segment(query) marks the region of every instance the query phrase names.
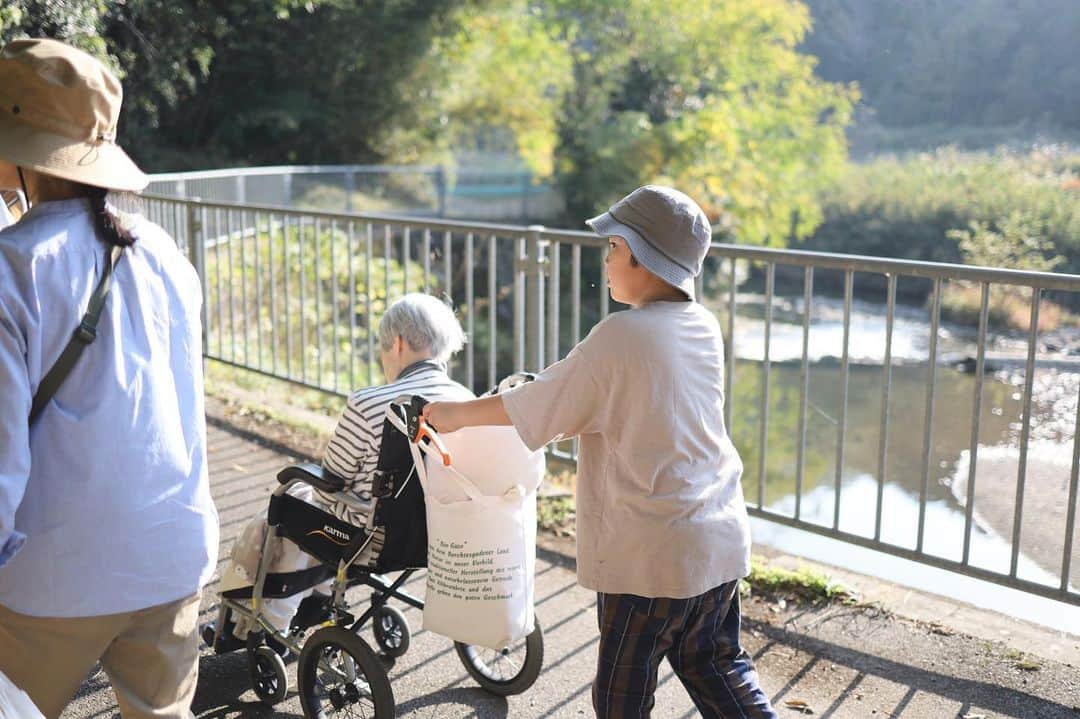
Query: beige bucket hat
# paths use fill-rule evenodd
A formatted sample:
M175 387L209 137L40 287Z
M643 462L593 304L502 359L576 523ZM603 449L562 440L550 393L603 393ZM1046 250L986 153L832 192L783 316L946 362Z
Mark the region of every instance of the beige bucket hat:
M122 88L117 78L97 59L62 42L48 39L15 40L0 49L0 158L19 166L64 179L104 188L138 192L147 186L148 178L115 142L117 123L122 101Z

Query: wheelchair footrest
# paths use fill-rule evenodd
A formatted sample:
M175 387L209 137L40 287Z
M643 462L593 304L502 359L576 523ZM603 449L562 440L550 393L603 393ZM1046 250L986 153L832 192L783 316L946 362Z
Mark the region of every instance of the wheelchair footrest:
M303 599L291 621L290 630L303 630L317 625L331 618L332 597L315 592Z

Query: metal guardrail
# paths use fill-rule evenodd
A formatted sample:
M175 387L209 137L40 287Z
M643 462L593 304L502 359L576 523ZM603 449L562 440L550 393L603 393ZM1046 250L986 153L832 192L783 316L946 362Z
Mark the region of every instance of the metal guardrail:
M744 486L752 516L1080 606L1080 572L1075 565L1080 413L1058 433L1061 451L1071 442L1071 471L1052 480L1068 490L1059 533L1052 533L1061 561L1040 580L1025 576L1022 535L1049 519L1025 515L1034 407L1045 399L1036 395L1035 376L1046 356L1038 348L1044 292L1080 293L1080 276L714 244L709 251L707 278L699 280L699 297L721 320L727 348L725 419L747 464ZM343 394L359 386L380 382L375 325L387 303L409 290L443 293L459 309L470 341L451 369L456 379L481 390L511 371L538 369L563 356L591 326L611 312L601 256L604 241L591 233L509 225L459 222L392 215L309 212L272 207L145 196L144 212L178 238L203 281L204 351L209 358L313 388ZM977 494L979 450L1006 430L1017 431L1011 533L1006 568L976 562L976 515L980 502L1002 498ZM928 508L942 502L936 445L942 428L957 434L954 415L963 418L967 465L963 494L963 540L957 557L934 550L927 531ZM986 359L994 299L1004 291L1026 303L1029 324L1023 339L1022 391L1012 398L988 370ZM942 326L942 300L958 289L976 296L973 371L961 386L939 366L942 343L950 338ZM884 298L882 352L878 360L856 366L851 352L856 281ZM899 284L926 286L926 338L917 360L899 364L895 333L914 311L897 303ZM856 447L876 484L873 507L859 507L858 514L873 515L872 528L855 532L841 521L844 491ZM893 541L884 530L896 517L885 505L887 484L903 480L918 497L913 543ZM811 360L812 315L822 303L830 303L841 331L838 361ZM782 326L801 329L801 350L791 360L774 359L781 313L792 320ZM748 328L761 331L762 353L751 360L739 360ZM818 490L831 491L830 506L810 517L807 501ZM572 457L577 444L564 443L550 449L558 457ZM986 412L989 401L1011 407L1012 417ZM871 407L857 423L852 414L855 399ZM782 511L777 494L794 499L792 511ZM837 406L828 413L817 406L826 400ZM856 368L861 390L850 393ZM899 460L908 461L905 472L894 469ZM948 395L935 397L948 379ZM814 424L819 413L831 422Z
M429 165L291 165L161 173L152 175L146 193L213 202L233 202L301 209L340 211L372 210L371 203L394 212L442 217L499 218L523 219L555 216L562 208L561 198L547 183L536 183L528 170L494 170L463 167L449 171L441 166Z

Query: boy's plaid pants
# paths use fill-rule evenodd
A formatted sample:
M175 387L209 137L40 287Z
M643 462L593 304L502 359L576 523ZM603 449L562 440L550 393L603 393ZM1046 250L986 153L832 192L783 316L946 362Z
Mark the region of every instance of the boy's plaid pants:
M626 594L598 594L598 615L600 634L598 667L592 693L596 715L602 719L648 718L653 707L659 663L665 656L705 719L775 719L777 715L758 683L758 678L749 655L741 649L739 639L741 613L736 579L689 599L649 598Z

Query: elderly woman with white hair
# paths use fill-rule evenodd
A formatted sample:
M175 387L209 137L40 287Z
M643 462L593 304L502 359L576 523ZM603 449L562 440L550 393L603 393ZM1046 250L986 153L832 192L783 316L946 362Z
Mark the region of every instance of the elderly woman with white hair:
M345 480L345 491L328 495L301 483L289 491L356 526L365 527L373 506L372 477L377 464L386 408L392 400L403 394L420 395L429 400L465 400L475 398L472 392L449 377L446 363L464 344L466 337L451 308L435 297L412 292L390 306L379 323L380 362L387 384L358 389L350 396L324 453L322 467ZM222 576L220 591L252 585L267 526L265 512L251 520L234 546L230 563ZM319 562L287 540L276 540L270 572L291 572L314 566ZM262 609L264 614L279 630L286 630L301 603L313 590L306 590L285 598L265 600ZM203 630L203 639L221 652L240 647L249 629L246 621L225 619L229 633L217 639L215 626L207 625ZM357 562L362 566L373 566L383 546L382 529L376 529L370 544Z

